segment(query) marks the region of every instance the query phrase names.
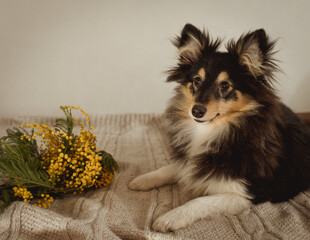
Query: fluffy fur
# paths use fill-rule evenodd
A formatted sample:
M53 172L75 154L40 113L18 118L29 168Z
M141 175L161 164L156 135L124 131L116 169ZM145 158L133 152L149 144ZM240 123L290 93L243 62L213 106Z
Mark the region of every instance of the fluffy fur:
M160 232L172 231L188 225L199 219L220 214L236 214L254 204L268 201L275 202L286 201L310 186L310 133L293 112L280 102L273 88L274 74L278 69L273 56L273 49L275 42L270 40L263 28L243 35L236 41L231 40L226 46L227 52L219 52L220 40L212 41L208 33L202 32L188 23L174 43L179 51L179 60L177 66L169 71L168 82L174 81L178 84L166 112L168 127L168 134L174 154L175 163L134 179L129 186L132 190L145 190L177 182L187 190L192 199L183 205L170 211L157 219L153 224L153 229Z

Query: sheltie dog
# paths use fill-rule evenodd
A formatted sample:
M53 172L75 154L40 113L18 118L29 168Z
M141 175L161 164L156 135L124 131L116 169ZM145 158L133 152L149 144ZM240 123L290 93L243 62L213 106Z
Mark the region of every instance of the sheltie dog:
M236 214L256 204L268 201L275 203L287 200L310 187L310 133L293 112L280 101L273 88L274 74L279 69L273 56L275 41L271 41L263 29L244 34L237 41L231 40L226 46L227 52L218 51L221 41L211 39L208 33L203 32L188 23L174 42L179 54L177 66L168 71L168 83L173 81L178 84L166 112L168 125L167 130L173 154L174 163L149 173L137 177L128 185L131 190L146 190L177 182L191 194L191 200L159 217L153 224L153 230L162 232L173 231L191 224L196 220L221 214Z

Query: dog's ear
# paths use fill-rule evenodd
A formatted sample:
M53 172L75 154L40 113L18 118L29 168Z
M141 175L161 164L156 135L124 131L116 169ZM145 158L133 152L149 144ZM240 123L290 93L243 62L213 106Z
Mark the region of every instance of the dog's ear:
M241 36L237 42L231 41L226 46L227 50L238 58L239 64L245 69L246 73L251 75L256 78L266 77L266 80L270 80L273 76L273 74L278 68L273 57L273 49L276 41L271 41L269 37L263 29L260 29L253 32L250 32Z
M220 43L219 39L214 42L211 41L209 35L204 32L206 31L201 31L197 28L194 26L190 24L186 24L183 29L180 36L175 39L174 44L178 49L179 51L179 59L181 63L186 64L190 64L196 61L202 53L202 51L207 49L210 50L216 50L220 44Z
M199 56L201 52L204 47L204 37L202 32L194 26L190 24L186 24L183 29L181 33L181 36L176 38L176 40L172 43L178 48L179 52L180 61L184 62L185 63L191 63L195 61Z

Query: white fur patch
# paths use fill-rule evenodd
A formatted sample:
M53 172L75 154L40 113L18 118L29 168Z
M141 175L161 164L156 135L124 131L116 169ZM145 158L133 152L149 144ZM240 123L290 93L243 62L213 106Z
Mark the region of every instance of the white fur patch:
M227 193L223 194L216 194L216 195L200 197L192 200L183 205L176 208L168 212L161 216L153 223L152 228L156 231L164 232L177 230L177 229L185 227L191 224L195 221L207 217L211 217L215 215L224 214L236 214L250 207L251 203L250 201L237 194L231 193Z
M171 144L177 147L189 142L192 138L192 135L195 129L195 125L192 124L190 119L189 118L186 122L182 122L175 125L170 125L171 129L168 129L172 132L177 132L177 134L174 134L172 139L171 140Z
M176 177L176 168L175 164L171 164L163 167L156 170L143 175L137 176L134 180L130 182L129 187L132 190L141 190L145 191L154 188L162 186L166 184L171 184L175 182L176 182L177 178Z
M176 132L171 140L171 144L177 147L186 144L188 145L185 148L190 158L208 151L210 150L209 148L210 144L214 141L219 141L225 137L229 132L229 128L228 124L222 124L214 123L210 122L200 123L195 122L192 118L190 118L183 122L177 124L171 127L170 131Z
M222 214L236 214L250 207L252 204L250 200L251 196L247 192L246 184L245 180L239 179L236 180L224 178L226 177L219 178L211 177L208 175L201 179L193 178L193 174L194 164L189 162L187 165L179 165L179 169L176 169L179 177L179 183L189 191L195 198L159 217L152 225L153 230L161 232L175 231L176 230L187 226L199 219L207 217L211 217Z
M180 165L178 172L179 183L185 190L189 192L192 197L218 194L225 193L234 193L239 195L245 198L250 199L252 198L247 191L247 182L243 179L231 179L224 176L220 177L219 176L215 177L212 176L212 170L207 174L203 177L199 178L195 177L196 171L197 171L195 162L190 160L184 165Z
M188 151L189 157L193 157L197 155L201 154L210 150L209 148L210 144L214 141L219 141L227 135L229 130L229 126L227 124L219 125L211 123L205 122L207 123L196 123L195 121L195 127L193 132L192 133L191 137L192 139L189 145L189 149Z

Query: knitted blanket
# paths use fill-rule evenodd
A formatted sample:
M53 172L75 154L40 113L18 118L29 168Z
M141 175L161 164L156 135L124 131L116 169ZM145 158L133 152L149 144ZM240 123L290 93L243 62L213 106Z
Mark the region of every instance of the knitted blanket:
M162 116L149 114L140 115L129 114L125 115L94 116L91 123L97 128L94 132L98 139L97 148L106 150L114 156L121 169L109 187L89 192L83 195L73 196L67 196L63 199L57 200L47 209L40 208L23 202L14 202L4 210L0 210L0 239L27 239L31 240L82 239L218 239L310 239L310 191L301 193L292 200L278 204L266 203L254 206L238 215L220 216L216 218L199 220L189 227L165 234L152 232L150 228L152 222L160 215L182 204L182 196L177 185L163 187L149 191L136 192L128 189L128 183L137 176L170 163L169 147L166 136ZM0 134L4 136L6 128L27 123L45 123L50 125L54 123L55 118L20 118L0 119Z

